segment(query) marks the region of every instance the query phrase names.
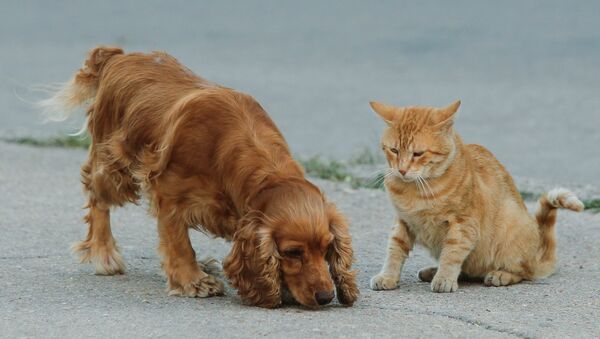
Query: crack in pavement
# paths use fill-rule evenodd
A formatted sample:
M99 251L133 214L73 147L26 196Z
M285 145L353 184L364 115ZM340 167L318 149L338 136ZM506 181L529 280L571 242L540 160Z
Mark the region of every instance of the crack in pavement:
M408 308L392 307L385 307L373 305L364 305L367 307L359 307L364 309L373 308L383 310L406 311L412 314L433 316L444 317L455 320L459 321L468 325L475 325L487 330L499 333L505 334L509 334L519 338L529 339L534 337L526 333L521 332L514 330L504 328L488 323L470 318L469 317L433 311L421 311L413 309Z

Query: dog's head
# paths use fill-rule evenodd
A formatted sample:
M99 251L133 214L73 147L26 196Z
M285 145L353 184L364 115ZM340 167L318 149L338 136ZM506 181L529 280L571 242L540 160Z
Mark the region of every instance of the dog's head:
M321 193L313 186L307 183L308 187L278 187L270 192L263 209L250 212L242 220L243 225L234 236L232 249L224 263L224 269L233 286L237 288L242 299L251 304L270 308L279 306L282 302L282 294L286 289L297 302L308 307L315 308L329 303L333 298L336 290L338 299L342 304L351 306L359 294L355 282L355 272L350 270L353 259L353 251L346 221L333 204L327 202Z

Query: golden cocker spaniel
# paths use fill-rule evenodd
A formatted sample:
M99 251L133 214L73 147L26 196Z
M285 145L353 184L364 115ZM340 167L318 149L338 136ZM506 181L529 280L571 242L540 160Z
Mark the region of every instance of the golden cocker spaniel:
M125 266L111 232L109 208L140 200L142 194L149 199L152 213L158 220L159 248L170 294L202 297L223 294L223 284L199 266L188 235L188 228L195 228L232 241L232 249L224 261L224 272L243 300L250 304L270 308L280 306L283 292L289 292L302 306L315 307L329 303L334 298L334 284L340 304L352 305L359 294L352 269L353 253L346 220L315 186L306 180L302 167L293 159L283 136L264 110L251 96L210 82L198 77L172 57L162 52L125 54L121 48L97 47L91 51L83 66L56 95L42 103L50 112L55 108L63 111L87 104L87 130L92 140L88 158L81 171L89 212L85 219L89 226L87 238L75 246L83 261L93 263L97 274L111 275L124 272Z

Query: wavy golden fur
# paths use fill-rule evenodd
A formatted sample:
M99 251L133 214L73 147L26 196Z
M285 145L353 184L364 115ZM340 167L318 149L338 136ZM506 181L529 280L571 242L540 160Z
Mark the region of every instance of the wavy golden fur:
M399 218L389 239L387 256L381 272L371 279L371 288L376 290L397 288L405 259L416 242L424 245L439 262L439 267L425 268L419 272L419 279L430 283L434 292L452 292L457 289L459 276L466 279L483 279L486 286L503 286L550 275L554 271L556 245L554 227L557 208L564 208L580 212L584 206L570 191L556 188L541 198L535 218L529 214L509 174L493 155L481 145L464 144L453 128L453 119L460 105L458 101L445 108L419 107L398 107L372 102L371 106L388 125L382 137L381 146L389 164L384 183Z
M131 202L136 203L143 193L149 200L152 214L158 219L159 251L163 257L162 265L166 274L169 294L204 297L223 293L222 283L201 269L189 239L188 228L195 228L233 241L232 250L224 261L224 272L245 302L270 308L280 305L283 289L288 290L297 302L312 308L330 302L336 285L339 302L351 306L358 296L352 265L353 255L347 222L316 186L306 180L302 168L292 157L283 136L261 106L250 96L209 82L195 75L169 55L160 52L125 54L120 48L98 47L91 51L84 65L70 82L52 98L42 103L48 110L73 108L89 103L87 129L92 139L87 162L82 167L82 181L88 196L89 213L85 219L89 225L88 237L75 247L83 261L94 263L97 274L124 273L125 266L110 230L109 208Z

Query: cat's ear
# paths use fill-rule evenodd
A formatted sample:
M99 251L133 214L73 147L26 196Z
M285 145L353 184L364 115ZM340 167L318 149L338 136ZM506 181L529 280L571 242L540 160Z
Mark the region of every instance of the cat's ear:
M395 115L396 109L394 106L389 105L373 101L372 102L371 100L370 105L375 112L389 125L391 125Z
M461 100L457 100L448 106L444 108L438 109L436 110L431 118L431 122L433 123L434 127L441 129L446 129L450 128L453 124L453 119L461 104Z

